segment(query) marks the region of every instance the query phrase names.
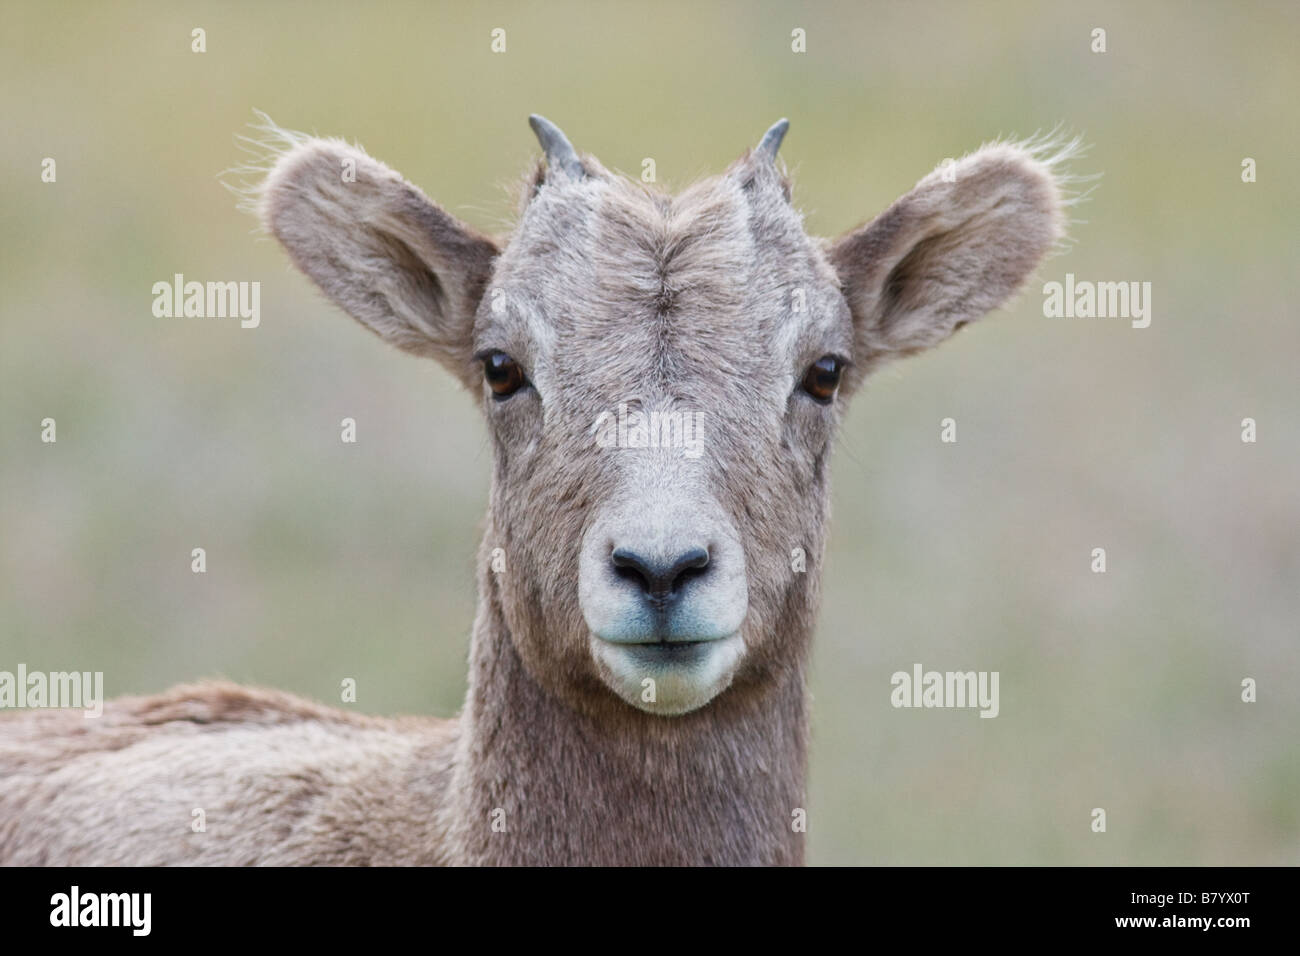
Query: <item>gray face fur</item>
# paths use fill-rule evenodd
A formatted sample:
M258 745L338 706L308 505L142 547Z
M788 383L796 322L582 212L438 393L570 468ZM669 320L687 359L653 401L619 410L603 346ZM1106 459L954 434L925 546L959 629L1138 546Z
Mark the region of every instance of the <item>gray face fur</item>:
M628 705L663 716L695 711L721 694L760 688L801 673L815 609L829 503L827 458L844 403L869 371L890 357L924 350L1011 297L1062 232L1062 201L1051 165L1040 147L994 144L963 159L945 176L934 172L877 219L830 244L807 237L775 158L783 124L726 172L670 197L610 173L591 157L579 157L557 128L534 118L550 162L533 180L518 226L503 248L460 224L385 166L341 142L295 138L269 175L261 194L262 216L302 269L338 304L398 347L439 359L481 397L496 452L485 553L503 556L506 571L481 576L486 597L532 679L559 698L593 714ZM828 356L844 368L837 391L818 400L802 386L811 366ZM521 387L498 395L484 379L484 363L512 362ZM348 160L356 164L356 182L339 177Z

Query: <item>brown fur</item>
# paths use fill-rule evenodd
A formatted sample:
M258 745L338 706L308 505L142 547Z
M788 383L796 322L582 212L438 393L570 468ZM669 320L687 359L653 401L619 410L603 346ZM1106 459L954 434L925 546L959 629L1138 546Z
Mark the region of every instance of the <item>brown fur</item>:
M808 719L805 680L828 517L827 458L844 402L881 361L930 347L1011 297L1062 231L1062 200L1052 162L1038 149L996 143L959 162L954 184L933 173L874 221L831 245L808 237L770 151L748 154L725 173L671 197L610 174L592 157L533 179L515 233L501 246L460 224L391 170L351 146L277 133L281 149L257 197L261 215L296 263L332 299L385 340L441 362L481 398L494 446L493 486L480 560L467 703L456 720L364 718L276 692L207 683L110 703L98 721L62 712L0 718L0 862L11 864L482 864L794 864L803 861L803 834L791 824L804 806ZM740 656L699 698L659 712L631 697L597 655L590 608L579 596L584 542L640 532L647 513L672 546L710 534L715 562L699 615L742 612ZM709 454L693 460L670 448L614 455L591 443L592 418L622 400L654 409L698 408L709 415ZM526 369L532 386L502 402L490 397L473 356L485 348L506 351ZM853 361L834 402L820 406L798 388L805 368L826 353ZM340 166L349 158L358 165L356 183L340 181ZM795 548L807 555L807 573L791 568ZM190 828L194 809L204 810L206 832ZM506 572L492 571L493 553L506 555Z

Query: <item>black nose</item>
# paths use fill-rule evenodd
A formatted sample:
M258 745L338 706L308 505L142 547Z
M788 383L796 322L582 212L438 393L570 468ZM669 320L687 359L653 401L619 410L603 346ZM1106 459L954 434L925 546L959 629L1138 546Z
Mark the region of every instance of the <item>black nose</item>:
M681 587L690 579L705 573L709 562L709 553L705 548L697 547L684 552L669 562L659 562L647 559L627 548L614 548L611 558L616 574L626 579L636 581L648 597L657 602L666 603L676 597Z

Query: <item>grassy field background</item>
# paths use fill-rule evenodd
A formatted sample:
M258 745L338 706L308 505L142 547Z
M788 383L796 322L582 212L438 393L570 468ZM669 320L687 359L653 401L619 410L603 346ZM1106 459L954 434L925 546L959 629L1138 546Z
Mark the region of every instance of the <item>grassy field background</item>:
M1067 253L1048 262L1020 300L935 352L884 372L855 401L834 462L834 521L815 656L809 833L812 863L1300 864L1300 387L1296 271L1300 7L1283 3L692 4L9 3L0 44L0 489L0 668L103 670L110 694L149 692L215 674L336 701L341 678L357 678L362 711L453 714L462 699L479 519L485 507L491 453L473 401L435 366L391 351L324 301L235 207L218 176L242 159L234 141L259 108L285 126L355 139L477 228L500 232L510 223L513 183L538 151L525 116L541 111L609 166L637 173L648 155L670 188L723 168L783 114L793 121L783 150L811 231L832 236L875 214L938 163L992 138L1067 125L1093 147L1075 171L1102 174ZM888 675L912 666L1001 671L1001 715L891 709ZM151 285L180 271L191 279L261 281L262 326L152 317ZM1069 273L1088 280L1152 282L1152 326L1133 330L1125 319L1044 319L1040 284ZM359 421L357 446L338 441L343 416ZM1107 548L1108 573L1090 573L1091 549ZM1091 808L1107 809L1108 832L1089 832ZM943 417L957 419L957 444L939 443ZM44 417L58 420L58 444L39 442ZM206 548L208 573L190 573L190 550ZM1242 678L1258 680L1258 703L1240 702ZM1258 443L1240 441L1242 418L1257 419ZM56 158L57 183L40 181L42 158ZM1258 182L1241 182L1242 158L1257 160ZM1093 28L1107 30L1107 53L1090 52ZM506 29L507 52L490 52L492 28ZM807 53L790 52L792 29L806 30ZM207 53L190 52L193 28L206 30Z

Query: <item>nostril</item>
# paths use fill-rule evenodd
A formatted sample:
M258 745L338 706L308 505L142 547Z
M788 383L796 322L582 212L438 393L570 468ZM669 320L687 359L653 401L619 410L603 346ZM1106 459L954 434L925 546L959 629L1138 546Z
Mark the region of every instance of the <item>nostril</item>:
M670 591L685 583L688 579L702 575L707 569L710 559L708 551L703 548L695 548L678 557L668 571L668 582Z
M648 583L649 571L646 565L638 555L626 549L617 548L612 552L611 559L616 575L624 579L639 582L643 584Z
M692 578L700 576L706 572L710 559L709 552L704 548L693 548L679 555L672 562L658 562L648 559L627 548L615 548L610 556L617 576L636 582L648 595L660 599L672 597L679 588Z

